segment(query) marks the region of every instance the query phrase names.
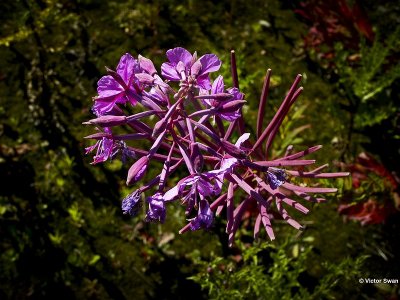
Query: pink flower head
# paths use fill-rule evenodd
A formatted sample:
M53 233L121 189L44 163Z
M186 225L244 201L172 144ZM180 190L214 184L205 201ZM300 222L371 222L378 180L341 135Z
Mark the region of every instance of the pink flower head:
M178 48L170 49L166 53L169 62L163 63L161 67L161 72L164 77L165 78L172 81L177 81L186 82L187 84L202 88L208 91L211 87L210 79L208 74L212 72L218 71L221 65L221 62L215 54L206 54L197 59L197 55L191 55L190 52L183 48L177 47Z
M103 76L98 82L98 87L97 89L98 95L95 99L95 104L93 105L93 109L97 115L103 115L111 111L117 103L124 104L128 102L135 106L139 98L137 90L135 90L134 85L137 84L134 74L140 71L138 63L129 53L127 53L122 56L116 69L116 72L109 70L110 75Z

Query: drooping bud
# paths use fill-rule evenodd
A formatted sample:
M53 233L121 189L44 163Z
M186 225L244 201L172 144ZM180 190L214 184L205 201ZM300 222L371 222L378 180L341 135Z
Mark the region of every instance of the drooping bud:
M148 156L143 156L132 165L129 170L128 173L126 184L130 185L138 181L144 176L148 166L149 160Z
M87 125L96 125L104 127L109 127L121 125L125 124L127 120L126 116L117 116L109 115L105 115L94 119L92 119L86 122L81 123Z
M140 203L141 193L139 190L137 190L127 196L122 200L122 204L121 206L123 213L124 214L128 214L131 216L132 216L136 215L140 207Z
M152 76L157 73L157 72L152 61L149 59L140 55L138 55L138 59L140 68L142 69Z

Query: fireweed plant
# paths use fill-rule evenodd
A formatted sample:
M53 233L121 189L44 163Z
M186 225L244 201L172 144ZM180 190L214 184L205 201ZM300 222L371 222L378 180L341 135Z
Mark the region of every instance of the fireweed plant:
M155 191L145 199L148 205L145 221L164 222L167 215L166 204L179 200L186 208L188 224L180 230L181 234L189 230L208 229L212 226L214 215L218 215L226 208L227 221L226 230L231 246L244 213L251 202L255 202L259 210L254 225L254 238L258 237L262 224L271 240L275 238L271 224L273 204L284 220L297 229L303 229L288 213L285 206L290 206L305 214L310 211L295 199L321 203L326 200L312 194L333 193L338 189L292 184L291 177L314 178L331 178L347 176L349 173L323 173L324 165L306 172L303 167L314 164L316 160L302 159L306 155L319 150L322 146L314 146L296 153L290 148L283 157L268 159L269 150L283 120L302 91L302 87L298 87L302 75L297 75L288 93L268 126L263 129L263 124L271 74L271 70L267 71L259 104L255 138L251 139L241 112L245 96L239 89L235 53L231 51L231 68L233 87L227 88L221 75L212 80L209 75L219 70L221 62L215 54L208 54L198 57L196 52L192 54L185 49L179 47L166 51L167 61L161 65L160 76L151 60L139 55L137 60L128 53L122 56L116 70L107 69L108 74L98 81L97 95L92 110L96 117L83 124L95 125L98 132L85 138L96 140L95 144L85 149L87 153L95 152L93 164L110 160L120 153L124 162L128 158L137 158L128 171L126 185L132 185L140 182L140 187L124 198L122 202L123 213L133 216L137 214L142 194L151 190ZM144 184L142 180L152 160L163 162L163 167L155 178ZM188 174L170 189L167 184L168 179L179 168L185 168ZM127 146L131 140L148 140L152 144L148 150ZM135 114L128 113L130 106L139 106L144 110ZM129 128L130 134L117 134L117 127ZM233 131L238 131L239 138L232 142ZM243 192L241 197L235 196L240 188Z

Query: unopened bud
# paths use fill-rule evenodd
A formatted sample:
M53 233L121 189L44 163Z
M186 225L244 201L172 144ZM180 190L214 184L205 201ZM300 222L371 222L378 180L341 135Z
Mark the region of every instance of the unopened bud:
M228 112L232 112L236 111L243 106L246 101L242 100L233 100L235 101L230 101L226 103L225 103L218 107L218 111L224 112L224 113Z
M99 133L92 134L84 137L85 139L89 139L100 140L104 138L111 138L111 134L103 132L97 132Z
M216 93L218 94L204 95L195 96L196 99L211 99L219 101L224 101L229 100L233 98L233 95L228 93Z
M83 123L83 124L88 125L96 125L104 127L110 127L115 126L122 125L126 123L127 119L125 116L121 116L105 115L106 116L101 116L97 118L89 120L90 121L84 122Z
M165 130L167 122L163 119L159 120L154 126L153 133L152 132L152 137L155 138L158 136Z
M148 156L143 156L134 163L129 169L126 184L130 185L138 181L144 176L148 166L149 160Z

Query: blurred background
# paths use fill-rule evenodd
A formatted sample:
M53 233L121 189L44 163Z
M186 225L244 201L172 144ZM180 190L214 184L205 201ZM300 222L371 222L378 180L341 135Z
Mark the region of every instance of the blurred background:
M400 279L399 173L400 169L400 80L400 4L396 1L317 1L238 0L210 1L179 0L157 1L134 0L118 1L78 0L4 0L0 5L0 299L399 299L399 284L360 284L359 278ZM314 155L320 164L329 163L331 170L346 170L352 173L349 178L321 181L325 185L339 187L339 193L328 197L327 203L313 205L310 214L299 219L307 230L298 232L282 221L275 220L276 241L270 242L264 233L257 242L253 240L251 210L243 222L234 247L228 249L223 217L217 219L212 230L178 235L178 231L185 223L184 209L177 204L170 206L166 225L143 223L143 213L133 219L123 215L120 208L121 199L132 190L124 185L128 166L117 160L95 166L89 165L93 158L84 155L84 148L91 144L82 138L94 131L80 124L93 117L90 110L98 79L105 74L105 66L115 68L122 54L143 55L153 60L158 68L165 59L165 51L180 45L192 52L217 54L223 62L222 72L229 83L229 53L232 48L237 52L240 86L249 102L243 114L253 128L266 69L272 68L271 92L267 105L267 119L272 117L296 75L302 73L305 90L282 127L273 149L275 155L280 155L290 143L298 149L321 143L325 147Z

